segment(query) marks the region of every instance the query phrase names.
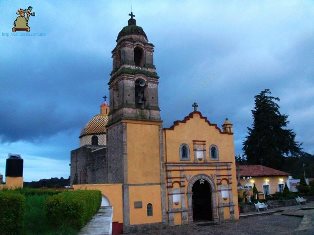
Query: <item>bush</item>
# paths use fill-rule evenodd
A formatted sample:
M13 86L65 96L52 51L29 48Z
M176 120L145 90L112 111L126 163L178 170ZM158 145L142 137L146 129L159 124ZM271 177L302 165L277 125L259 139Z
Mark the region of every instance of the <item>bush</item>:
M283 196L286 197L290 194L290 191L287 185L287 184L286 182L283 190Z
M254 182L253 191L253 195L251 200L254 201L259 200L259 196L258 191Z
M66 191L50 197L46 200L45 207L45 211L48 219L51 225L63 227L68 226L78 229L84 226L92 217L96 213L100 207L101 201L101 195L100 191L92 190L78 190L76 191Z
M43 196L50 196L61 193L62 192L61 190L49 189L42 189L26 188L20 188L20 189L13 190L16 191L24 195L25 196L36 196L34 195Z
M310 194L313 195L314 195L314 180L313 180L309 182L310 190Z
M25 197L19 193L12 191L7 190L9 191L4 191L0 192L0 233L1 235L12 234L20 234L23 228L24 220L23 222L24 217L25 207Z
M307 184L304 177L305 176L301 177L299 185L297 185L297 188L300 194L305 195L309 193L310 192L310 188Z

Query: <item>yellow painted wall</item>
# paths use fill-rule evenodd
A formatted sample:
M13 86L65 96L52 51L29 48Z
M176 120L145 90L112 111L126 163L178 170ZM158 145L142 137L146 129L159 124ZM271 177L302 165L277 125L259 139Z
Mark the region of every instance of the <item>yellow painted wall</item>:
M79 185L73 185L74 190L100 190L102 194L103 195L108 199L110 204L113 208L113 222L116 222L123 223L123 210L122 189L122 184L81 184Z
M6 180L5 188L12 189L19 188L23 188L23 177L8 177L7 175Z
M175 126L173 130L165 129L164 132L164 140L165 162L178 163L185 163L189 162L194 163L194 151L193 140L205 141L206 155L206 162L212 163L219 162L228 162L232 164L231 172L226 170L216 171L215 167L211 166L197 167L181 167L183 174L192 177L199 174L214 175L218 174L221 175L227 175L231 173L231 185L234 208L234 212L235 219L239 219L237 186L234 147L233 135L229 134L221 133L217 127L213 125L209 125L198 113L194 113L192 118L189 118L184 124L182 122ZM186 161L180 160L179 151L180 145L184 143L188 144L190 151L190 160ZM211 145L217 145L219 152L219 156L217 160L210 159L210 153L209 149ZM229 208L224 208L224 215L226 220L230 218ZM187 197L186 196L188 184L189 183L186 179L185 184L185 204L188 205ZM180 172L171 171L171 177L180 177ZM181 213L177 213L174 218L175 225L182 222L177 218L177 214L181 216ZM220 200L221 195L220 192L216 194L216 203ZM177 206L171 205L166 206L172 208L177 208ZM194 169L190 171L185 170L185 168L190 169ZM229 200L223 201L224 203L229 202ZM198 162L197 163L202 164L202 162ZM215 182L217 189L217 182Z
M162 222L161 196L160 185L148 185L144 186L129 186L129 196L130 202L129 200L130 208L130 225L139 224L154 223L158 223ZM153 216L147 216L147 204L150 203L153 205ZM142 208L134 208L134 201L142 201Z
M127 121L127 142L128 176L128 183L132 184L149 183L160 183L160 136L159 132L160 128L160 123L139 122L133 121Z
M231 191L233 199L233 203L235 204L234 209L234 215L235 219L239 219L238 200L237 181L233 180L235 179L234 173L232 173L233 177L232 186L232 191ZM184 174L193 177L193 176L201 174L212 175L216 174L216 171L217 170L214 169L210 170L184 171ZM185 194L185 205L188 205L188 200L186 196L186 194L188 190L188 185L189 181L185 180L185 186L184 190ZM181 224L181 218L179 219L177 218L181 216L181 213L176 213L175 216L175 225L177 225ZM226 220L230 219L230 212L225 212L227 210L229 210L229 208L224 208L224 215L224 219ZM222 197L220 192L219 191L216 195L216 202L218 203L221 198ZM170 205L170 207L177 209L182 207L182 202L178 204L180 205ZM180 174L179 170L175 172L172 172L172 177L178 177ZM228 174L228 170L223 170L218 174L226 175ZM229 203L229 198L226 200L222 200L223 203ZM197 167L188 167L191 169L197 169ZM217 184L216 183L216 188L218 188ZM167 205L167 210L168 208L168 203ZM173 188L177 188L179 187L175 187ZM223 183L225 183L224 180Z
M256 187L259 192L263 192L263 185L266 184L267 180L269 185L270 194L274 194L274 193L278 192L278 184L281 183L285 184L287 182L288 178L288 176L266 176L262 177L252 177L251 179L245 180L242 178L241 177L240 182L242 186L249 185L253 185L255 182Z
M166 157L167 162L180 162L179 153L179 148L182 143L188 144L190 149L190 162L194 162L193 140L206 140L206 160L210 162L225 161L234 161L234 150L233 135L225 134L221 134L218 129L214 126L209 126L205 121L205 120L200 118L199 114L193 114L193 118L189 119L186 123L181 123L172 130L165 130ZM219 150L219 160L214 160L210 159L209 152L209 148L212 144L216 145ZM229 156L233 156L232 158Z

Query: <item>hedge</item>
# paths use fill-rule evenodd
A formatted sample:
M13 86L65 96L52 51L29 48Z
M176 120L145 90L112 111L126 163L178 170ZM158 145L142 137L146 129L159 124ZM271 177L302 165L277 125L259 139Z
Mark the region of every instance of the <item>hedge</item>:
M16 234L21 234L21 232L23 228L24 219L25 205L25 197L19 193L12 191L3 191L1 192L0 193L0 234L2 235L11 234L9 235Z
M101 201L101 192L96 190L78 190L76 191L68 191L57 194L50 197L46 200L45 205L45 212L47 216L49 222L54 226L69 226L78 229L84 226L92 217L96 213L100 207Z
M42 195L46 196L50 196L64 192L60 190L51 189L47 189L23 188L21 189L15 189L14 191L18 192L27 197L27 196L31 196L38 195L38 196Z

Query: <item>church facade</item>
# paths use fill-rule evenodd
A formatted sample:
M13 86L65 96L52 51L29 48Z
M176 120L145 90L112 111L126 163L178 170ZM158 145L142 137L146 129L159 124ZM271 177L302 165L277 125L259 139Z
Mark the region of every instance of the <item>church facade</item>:
M81 147L71 152L71 183L74 189L99 189L113 208L113 221L123 224L124 230L144 226L176 225L190 223L198 221L208 221L219 222L227 220L235 220L239 218L237 193L237 186L232 124L226 119L221 128L212 123L197 110L197 104L193 105L194 110L180 121L176 121L170 128L163 128L158 101L158 89L159 79L153 61L154 46L149 41L143 29L137 25L132 12L128 24L118 34L116 47L112 50L113 68L109 82L109 90L110 96L109 107L105 102L101 107L101 114L105 114L107 118L92 119L83 130L80 137ZM105 135L106 141L99 142Z

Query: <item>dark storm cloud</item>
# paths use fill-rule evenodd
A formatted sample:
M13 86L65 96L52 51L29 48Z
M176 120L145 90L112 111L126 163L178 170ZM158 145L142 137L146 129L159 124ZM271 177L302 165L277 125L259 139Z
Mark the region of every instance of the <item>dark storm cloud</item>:
M174 120L183 119L191 110L193 101L199 102L199 109L211 122L221 125L227 116L234 124L236 153L241 153L242 142L252 121L251 114L254 104L254 96L266 88L270 88L274 95L281 98L280 104L282 113L288 114L290 122L289 127L296 131L298 140L304 143L304 150L314 154L313 126L312 122L314 111L314 66L314 32L313 27L314 5L312 1L243 1L239 2L221 1L199 1L133 1L133 8L138 25L142 26L151 42L155 45L154 61L159 75L159 99L164 126L170 126ZM79 132L91 117L99 112L99 105L102 101L101 97L109 92L107 84L112 65L111 50L115 47L117 34L127 23L130 4L122 1L72 1L0 1L1 32L10 32L15 16L15 11L20 7L32 5L36 15L30 22L33 32L42 32L47 35L40 37L4 37L0 35L0 135L2 143L0 153L8 151L26 153L32 160L38 157L68 159L69 150L77 147Z
M71 54L55 56L51 56L43 59L44 54L27 60L15 60L15 63L4 67L2 71L9 79L1 80L0 83L2 96L0 102L1 109L0 112L1 120L0 131L2 141L32 140L46 136L50 136L62 131L66 131L70 129L81 127L85 124L90 117L96 111L104 93L105 79L100 79L104 73L104 64L96 61L88 55L81 55L82 59L78 59L78 54ZM49 59L49 63L44 62Z

